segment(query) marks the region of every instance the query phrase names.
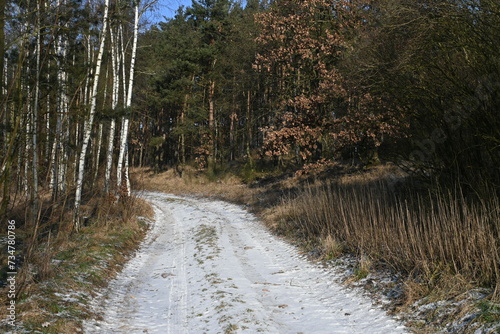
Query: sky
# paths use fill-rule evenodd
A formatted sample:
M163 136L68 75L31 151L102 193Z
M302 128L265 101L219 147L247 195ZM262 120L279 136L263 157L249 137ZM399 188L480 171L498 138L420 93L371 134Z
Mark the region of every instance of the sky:
M193 0L159 0L157 6L158 10L150 14L152 22L159 22L164 21L164 17L169 18L173 18L177 10L181 5L186 7L191 6Z
M186 7L191 6L192 2L192 0L159 0L160 10L164 17L165 16L169 18L174 17L175 13L180 6L184 6Z
M177 10L181 6L190 7L192 3L192 0L158 0L157 6L157 10L152 13L148 13L149 19L153 23L165 21L164 17L169 18L173 18ZM243 0L242 3L246 3Z

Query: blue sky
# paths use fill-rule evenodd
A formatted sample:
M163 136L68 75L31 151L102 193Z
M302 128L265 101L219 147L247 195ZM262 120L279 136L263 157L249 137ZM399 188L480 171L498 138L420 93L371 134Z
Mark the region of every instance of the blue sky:
M178 8L183 5L183 6L188 7L186 6L191 6L192 2L192 0L160 0L159 3L161 7L161 9L160 9L164 16L169 17L169 18L174 16Z
M188 7L192 5L192 0L159 0L156 7L158 9L153 13L148 14L150 21L155 22L159 22L164 21L163 17L172 18L177 10L181 6ZM246 1L242 1L243 5Z
M163 17L172 18L177 10L181 5L186 7L191 6L193 0L159 0L157 5L158 9L154 14L153 12L151 19L156 22L160 21L164 21Z

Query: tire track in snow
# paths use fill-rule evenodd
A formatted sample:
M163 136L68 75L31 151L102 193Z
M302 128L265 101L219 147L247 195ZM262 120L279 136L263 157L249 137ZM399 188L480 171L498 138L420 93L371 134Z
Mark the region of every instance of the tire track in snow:
M278 329L265 332L288 333L298 332L309 333L360 333L366 331L373 333L386 333L399 332L394 329L394 324L386 326L387 316L367 303L362 304L354 293L346 291L334 283L334 274L310 263L303 257L299 255L294 247L277 238L267 231L254 219L241 209L230 204L221 201L214 211L212 202L205 202L205 210L213 212L226 220L226 230L232 230L231 236L234 248L239 250L234 253L239 259L249 280L254 281L252 285L255 290L266 292L259 295L259 300L262 304L266 313L274 315L272 321L278 324ZM231 222L235 215L239 217L238 222L245 222L245 229ZM366 315L363 308L368 308L369 313L379 313L378 315L369 317L369 322L364 319ZM331 326L324 327L324 323ZM377 325L382 327L377 330Z
M175 248L179 250L176 258L173 263L173 267L176 267L176 272L173 277L169 294L170 296L168 304L167 333L188 333L187 310L188 286L186 276L186 238L185 231L182 224L174 224L174 240Z
M251 333L312 333L316 334L357 333L383 334L404 333L404 327L389 317L365 298L336 284L334 273L309 262L290 245L270 233L250 214L238 206L220 201L180 197L157 193L146 193L145 197L155 206L156 221L136 255L124 268L122 273L112 282L106 295L95 301L94 309L103 313L103 320L86 322L84 330L88 333Z

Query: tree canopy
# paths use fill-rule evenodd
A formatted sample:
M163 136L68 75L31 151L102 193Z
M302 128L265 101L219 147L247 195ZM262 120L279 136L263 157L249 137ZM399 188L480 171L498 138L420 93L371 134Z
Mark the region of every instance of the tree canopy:
M293 169L339 161L365 165L387 160L423 177L450 183L459 182L481 195L500 188L499 48L500 6L497 1L317 0L286 0L264 1L200 0L179 9L174 17L161 23L136 28L135 7L142 14L153 2L111 1L86 2L66 0L50 1L1 1L0 45L2 50L0 130L2 214L7 212L12 194L24 193L33 204L31 218L34 222L39 191L48 191L54 201L64 201L77 188L82 188L83 199L94 191L103 177L106 192L120 193L126 185L128 163L160 170L185 164L212 171L236 162L251 168L273 165ZM137 58L135 52L134 36L138 36ZM98 66L101 45L102 66Z
M156 41L161 44L143 49L146 59L158 59L147 64L142 89L155 93L158 99L144 102L156 111L167 110L170 116L157 122L169 122L170 128L162 130L166 137L162 166L197 161L203 166L211 155L219 165L235 159L244 161L256 158L298 167L320 161L348 160L366 164L382 160L395 162L416 173L451 178L467 178L469 185L480 175L486 183L498 184L498 55L499 10L496 1L406 1L402 0L362 1L309 0L249 1L244 8L237 2L215 1L193 1L192 7L181 9L175 17L142 35L145 45Z

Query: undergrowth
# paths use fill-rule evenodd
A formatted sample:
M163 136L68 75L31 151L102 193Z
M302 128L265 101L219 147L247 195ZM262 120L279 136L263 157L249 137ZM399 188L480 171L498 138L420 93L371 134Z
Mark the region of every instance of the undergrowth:
M134 197L123 198L118 200L112 196L90 199L85 208L88 214L84 224L78 232L73 231L70 210L61 210L55 219L48 217L43 225L31 256L26 257L27 240L19 240L24 246L17 257L24 257L24 262L19 266L16 281L17 286L16 309L16 328L4 322L0 323L0 332L27 333L74 333L81 332L82 319L98 317L89 311L89 302L115 275L127 258L137 247L148 227L147 218L138 218L152 216L151 208L143 201ZM3 290L0 295L0 304L7 305L6 294ZM0 309L0 319L6 319L6 307ZM3 271L6 263L2 258Z
M500 223L499 198L493 195L488 201L473 202L467 200L461 191L442 193L410 196L398 194L385 183L379 182L372 184L344 184L336 182L307 187L294 199L285 199L284 206L289 210L278 221L277 229L320 241L326 237L334 240L350 252L366 255L374 260L389 263L396 269L412 275L417 275L424 278L432 285L439 281L448 274L460 275L482 286L487 285L495 289L500 279Z

